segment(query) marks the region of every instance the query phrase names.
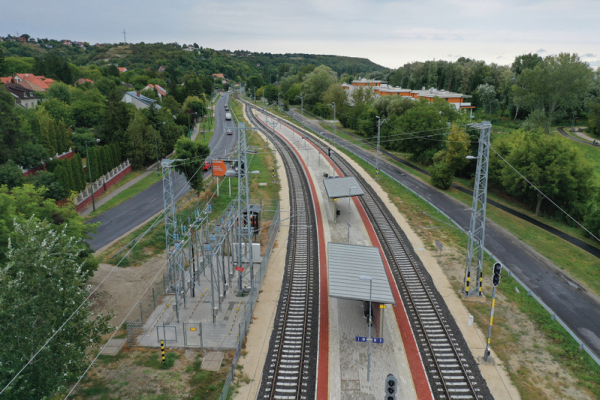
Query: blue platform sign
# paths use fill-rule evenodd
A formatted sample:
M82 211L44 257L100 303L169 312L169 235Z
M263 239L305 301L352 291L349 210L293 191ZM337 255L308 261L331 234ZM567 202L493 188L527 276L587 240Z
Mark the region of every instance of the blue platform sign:
M367 342L370 340L366 337L356 336L356 342ZM373 343L383 344L384 343L384 339L382 338L373 338L371 339Z
M384 343L384 339L382 338L373 338L373 343L377 343L382 344Z
M357 336L356 339L357 342L365 342L367 341L367 337L365 337Z

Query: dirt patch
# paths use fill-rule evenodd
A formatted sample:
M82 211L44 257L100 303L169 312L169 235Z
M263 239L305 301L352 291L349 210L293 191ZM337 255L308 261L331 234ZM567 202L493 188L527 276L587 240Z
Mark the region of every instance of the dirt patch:
M164 267L166 260L165 255L152 258L142 265L137 267L133 267L123 268L101 263L98 270L95 274L88 282L92 291L108 276L95 294L91 297L92 305L92 310L95 314L102 313L106 313L112 310L115 314L110 323L114 326L122 323L125 318L159 270Z
M510 375L512 380L519 389L523 399L549 400L554 398L580 400L594 398L577 384L577 380L562 368L559 363L554 360L548 349L553 345L531 321L528 317L513 305L506 302L506 298L501 292L497 292L492 339L492 345L497 354L501 357L507 371ZM454 289L458 292L462 286L462 281L464 273L464 257L459 252L452 248L445 247L442 255L438 257L438 263L450 281ZM489 298L487 302L479 303L464 302L470 313L474 314L475 322L481 327L483 332L487 332L490 304Z

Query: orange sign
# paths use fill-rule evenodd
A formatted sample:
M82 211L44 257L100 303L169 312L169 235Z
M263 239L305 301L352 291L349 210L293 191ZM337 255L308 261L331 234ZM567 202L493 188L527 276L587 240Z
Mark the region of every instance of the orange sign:
M223 160L213 160L212 163L212 175L216 177L224 177L226 172L227 168Z

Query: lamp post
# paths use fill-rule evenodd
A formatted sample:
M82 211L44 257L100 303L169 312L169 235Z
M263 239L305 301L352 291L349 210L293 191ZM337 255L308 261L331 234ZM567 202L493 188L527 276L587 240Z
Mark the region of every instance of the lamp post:
M254 87L254 103L256 106L256 87Z
M348 237L347 242L349 245L350 229L350 225L349 221L350 217L351 201L351 193L352 189L357 189L355 188L357 187L353 186L349 188L349 193L348 200L349 198L348 207L348 216L347 220L348 232Z
M91 172L91 168L89 154L87 144L89 142L93 142L95 141L85 141L86 153L86 162L90 180L91 195L92 199L93 207L93 211L95 211L95 206L94 191L92 177ZM96 139L95 142L99 144L100 140L101 139Z
M379 167L380 147L380 132L381 124L385 122L387 120L385 119L381 120L379 116L377 116L378 121L377 142L376 166L376 180L379 180Z
M372 308L371 306L372 302L372 278L368 276L362 275L358 277L361 280L368 280L370 286L369 303L368 336L368 363L367 378L367 382L370 382L370 372L371 354L370 345L372 340L371 335L371 330Z
M301 115L303 115L303 95L301 94L298 96L296 97L301 99Z
M335 102L333 102L330 104L333 108L334 112L334 145L336 145L336 138L337 134L336 125L336 107Z

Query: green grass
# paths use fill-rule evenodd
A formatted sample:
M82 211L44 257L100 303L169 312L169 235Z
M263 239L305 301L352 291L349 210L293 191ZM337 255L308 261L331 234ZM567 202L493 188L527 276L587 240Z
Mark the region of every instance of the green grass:
M552 344L547 350L556 361L577 379L577 385L590 391L600 397L600 367L584 352L578 350L578 345L570 336L533 297L527 296L524 288L520 287L520 294L515 291L514 287L519 285L505 274L497 291L505 296L508 302L518 307L521 312L527 316ZM424 240L427 248L431 250L435 249L434 239L440 240L444 245L459 250L461 259L466 257L467 236L457 229L452 228L433 219L424 213L434 216L445 223L449 221L440 215L422 199L398 184L387 175L383 175L379 183L415 230ZM502 340L493 339L492 347L499 357L507 364L515 349L507 344L518 344L518 327L505 327L508 335ZM534 398L530 395L536 392L527 378L527 374L508 370L523 398ZM478 316L478 324L486 327L490 304L465 303L470 312ZM341 150L365 169L372 177L375 173L375 169L361 159L345 150ZM485 280L493 261L486 255L484 269ZM460 288L460 281L455 279L454 283L457 294ZM503 321L500 317L495 324L500 326ZM520 348L519 352L533 350ZM436 226L435 230L425 228Z
M130 187L121 192L101 206L96 208L96 210L87 215L85 219L90 219L97 216L106 211L128 200L154 184L155 183L161 180L161 175L157 172L153 172L148 175Z
M170 369L174 364L176 359L180 358L179 354L175 352L165 352L165 362L163 363L160 356L158 352L152 353L143 353L137 354L136 359L134 362L135 365L142 366L149 368L165 370Z

